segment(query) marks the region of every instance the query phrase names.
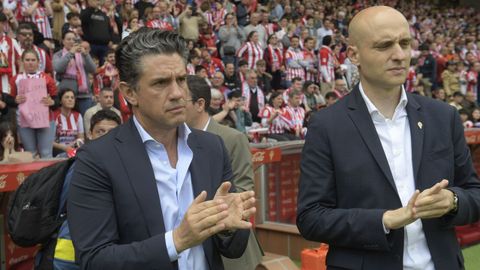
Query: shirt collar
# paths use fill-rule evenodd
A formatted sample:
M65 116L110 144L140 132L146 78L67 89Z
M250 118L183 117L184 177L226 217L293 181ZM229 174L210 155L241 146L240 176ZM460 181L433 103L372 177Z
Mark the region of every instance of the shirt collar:
M133 116L133 120L136 127L144 144L149 141L153 141L159 143L144 129L135 116ZM178 126L178 138L184 140L186 143L188 139L189 134L190 136L191 131L185 123L182 123L182 124Z
M403 85L402 84L401 95L400 100L395 110L393 118L406 114L406 109L405 109L408 102L408 99ZM375 114L381 114L379 110L377 108L371 101L365 93L362 86L362 83L359 83L359 89L362 97L366 104L369 113L372 117Z
M211 120L211 117L209 117L207 122L206 123L206 124L202 130L205 131L207 131L207 128Z

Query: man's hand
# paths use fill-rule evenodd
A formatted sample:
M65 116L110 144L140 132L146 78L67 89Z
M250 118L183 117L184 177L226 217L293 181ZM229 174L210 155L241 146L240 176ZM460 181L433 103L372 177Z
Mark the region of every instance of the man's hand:
M453 192L447 189L448 185L448 180L444 179L430 188L425 190L420 194L415 202L414 209L414 214L416 218L420 218L424 219L435 218L440 217L446 214L452 210L454 206L454 197Z
M219 222L228 216L227 206L222 199L217 199L206 201L207 193L203 190L194 200L188 209L181 223L173 232L173 239L175 247L178 253L201 243L206 239L211 236L225 230L225 224Z
M384 226L388 229L398 229L412 223L417 219L414 214L414 210L413 209L416 201L419 196L420 192L416 190L408 202L407 206L394 210L390 210L385 212L382 219Z
M243 229L247 229L251 228L252 224L248 220L252 214L256 213L254 191L247 191L240 193L230 193L228 192L231 187L231 182L225 182L218 188L214 198L214 200L220 199L224 201L228 206L228 216L219 222L225 224L225 229L228 230Z

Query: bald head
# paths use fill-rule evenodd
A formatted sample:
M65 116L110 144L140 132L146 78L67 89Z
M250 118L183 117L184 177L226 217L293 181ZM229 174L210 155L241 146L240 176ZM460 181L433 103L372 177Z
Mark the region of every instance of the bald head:
M350 45L359 46L365 38L369 38L371 34L388 25L388 26L395 25L399 28L403 26L408 28L409 26L408 22L402 13L390 7L384 6L373 6L365 9L359 12L351 21L349 25L349 37Z

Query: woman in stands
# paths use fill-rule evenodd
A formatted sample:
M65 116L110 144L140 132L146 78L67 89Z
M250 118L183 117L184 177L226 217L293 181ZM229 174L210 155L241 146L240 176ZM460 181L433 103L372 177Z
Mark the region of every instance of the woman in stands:
M69 153L83 144L84 140L84 136L83 119L80 113L74 110L75 104L75 92L71 89L64 89L59 91L60 108L55 111L54 114L56 126L55 138L53 144L55 154L62 156Z
M91 92L87 74L93 74L96 70L95 64L91 56L81 44L79 39L72 31L66 31L63 36L63 49L54 54L53 59L53 65L60 83L58 86L59 90L66 89L70 89L74 90L77 96L82 96L81 101L85 105L77 104L83 109L80 111L85 111L93 105L92 103Z
M284 107L284 102L282 94L279 92L272 92L268 103L261 114L262 118L261 123L263 127L267 127L269 128L267 137L274 139L278 141L283 141L294 140L295 136L290 133L290 125L289 120L285 117L286 111Z
M24 72L16 75L11 80L12 95L15 99L15 102L20 105L17 115L17 122L19 134L24 148L27 152L32 152L35 157L38 154L41 158L52 158L52 143L54 126L52 108L55 104L54 100L57 94L57 90L55 82L51 76L46 73L39 71L39 57L35 50L31 49L27 49L22 54L21 59L24 68ZM36 99L37 95L28 89L29 85L36 85L35 91L44 91L44 95L39 102L41 106L45 106L49 108L48 113L48 122L46 126L42 126L25 119L22 114L23 110L21 105L31 99Z
M259 36L257 32L253 31L248 34L247 39L243 46L237 51L237 57L245 59L248 63L248 68L251 69L255 69L256 67L256 62L261 59L263 59L264 52L263 51L262 47L259 42Z

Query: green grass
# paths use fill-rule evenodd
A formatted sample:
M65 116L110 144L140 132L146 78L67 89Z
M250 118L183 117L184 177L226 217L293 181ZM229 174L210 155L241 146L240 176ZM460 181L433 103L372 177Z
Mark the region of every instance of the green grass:
M480 268L480 244L479 244L466 248L462 250L465 261L465 270L479 270ZM301 262L296 260L293 260L296 265L300 268L301 266Z
M466 248L462 250L465 261L465 269L468 270L476 270L480 269L480 244L478 244L473 246Z

